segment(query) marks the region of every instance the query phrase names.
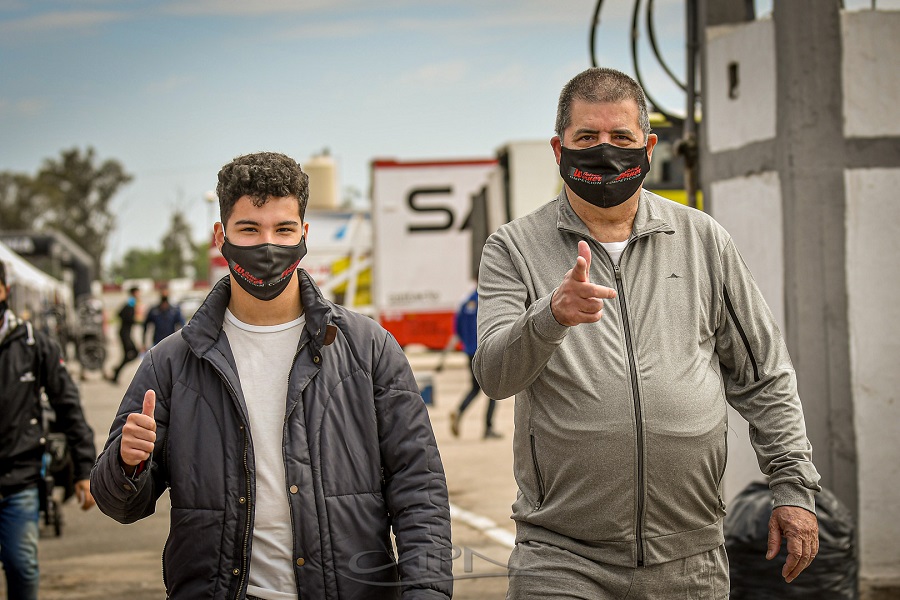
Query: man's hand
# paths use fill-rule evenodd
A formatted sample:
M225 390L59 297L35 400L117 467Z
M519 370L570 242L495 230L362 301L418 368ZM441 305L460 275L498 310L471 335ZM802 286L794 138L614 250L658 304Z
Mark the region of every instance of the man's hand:
M154 419L155 403L156 398L154 390L148 390L144 395L142 412L129 414L123 428L120 455L122 461L130 475L134 473L135 467L149 458L154 448L157 426Z
M83 479L75 482L74 486L76 499L83 510L88 510L95 505L95 501L90 491L90 479Z
M791 506L781 506L774 509L769 522L768 546L766 559L770 560L777 556L780 550L782 538L786 538L787 544L788 556L782 571L782 575L789 584L810 564L817 554L819 548L818 525L816 515L802 508Z
M575 266L566 273L562 283L551 298L551 311L556 320L562 325L573 326L582 323L591 323L599 321L602 316L603 300L615 298L617 292L610 288L590 283L589 276L591 253L588 243L582 240L578 244L578 255Z

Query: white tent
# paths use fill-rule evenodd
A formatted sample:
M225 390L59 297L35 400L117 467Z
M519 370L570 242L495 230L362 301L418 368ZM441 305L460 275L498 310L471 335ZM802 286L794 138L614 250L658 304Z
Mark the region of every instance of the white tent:
M21 313L27 310L30 315L37 314L49 305L56 303L68 304L72 291L62 282L50 276L32 265L0 241L0 261L5 263L7 274L7 284L12 287L12 305L16 311Z

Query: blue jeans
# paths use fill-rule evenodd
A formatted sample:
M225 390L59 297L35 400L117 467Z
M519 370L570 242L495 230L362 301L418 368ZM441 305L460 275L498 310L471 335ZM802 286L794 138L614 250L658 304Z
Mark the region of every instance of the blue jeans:
M39 515L39 499L37 487L32 487L0 499L0 556L7 582L7 593L9 600L37 600L39 579L38 558Z

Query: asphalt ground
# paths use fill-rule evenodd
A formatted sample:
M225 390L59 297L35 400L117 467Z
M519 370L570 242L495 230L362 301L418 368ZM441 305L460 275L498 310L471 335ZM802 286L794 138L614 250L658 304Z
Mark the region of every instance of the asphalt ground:
M432 352L419 352L408 355L416 373L432 380L433 402L429 410L447 476L451 502L467 519L492 532L489 536L454 514L452 528L454 584L454 598L462 600L489 600L505 598L507 583L505 566L512 546L507 543L515 531L509 516L516 489L511 471L512 402L499 404L495 414L495 428L504 436L500 439L482 440L486 399L480 396L467 410L459 439L450 434L448 416L468 390L470 382L467 358L462 354L448 354L443 372L433 373L440 355ZM157 600L165 597L161 571L161 556L169 525L168 495L158 501L156 514L135 524L121 525L94 508L84 513L71 501L62 506L63 520L62 535L56 538L51 528L43 527L39 548L41 576L40 600L94 600L98 599ZM138 365L137 360L124 368L118 385L109 384L97 371L80 378L77 363L70 367L79 384L86 416L94 431L99 452L106 440L110 425L126 388ZM6 600L5 582L0 575L0 600ZM119 349L111 348L110 366L117 357Z

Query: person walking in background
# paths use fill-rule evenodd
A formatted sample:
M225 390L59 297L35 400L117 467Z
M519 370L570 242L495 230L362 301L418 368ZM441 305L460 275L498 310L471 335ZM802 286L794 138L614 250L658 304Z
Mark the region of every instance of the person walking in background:
M122 348L122 361L114 370L113 374L109 377L109 381L114 384L118 382L118 376L125 365L139 357L139 352L132 337L132 331L137 319L137 307L140 297L140 289L132 286L129 290L129 297L118 313L120 320L119 336Z
M168 294L165 289L161 295L160 302L150 310L145 318L142 339L145 349L147 346L147 338L148 330L152 327L153 331L152 346L154 346L186 324L179 307L170 303Z
M163 580L171 600L222 599L446 600L452 596L450 517L446 480L426 408L408 362L396 340L374 320L326 300L302 265L309 226L303 221L309 196L308 177L294 160L282 154L265 152L238 157L219 171L217 191L222 221L215 223L215 242L228 262L230 275L218 282L186 326L147 352L113 420L107 444L92 473L92 487L101 511L124 524L152 515L159 497L167 490L172 508L169 535L163 551Z
M92 431L86 421L81 407L78 389L67 371L59 347L46 334L35 329L31 322L20 320L10 307L10 284L4 263L0 262L0 558L6 578L8 600L36 600L38 596L39 487L42 483L41 469L44 450L43 411L41 397L44 393L55 413L55 429L65 434L74 467L75 493L84 511L95 505L90 489L89 476L96 456Z
M461 305L456 313L454 323L455 333L469 359L469 369L471 376L471 388L458 407L456 411L450 414L450 425L452 434L457 438L460 434L460 425L463 414L472 402L481 393L481 388L474 374L473 363L477 345L477 317L478 297L476 289ZM492 425L496 400L488 397L488 404L486 412L484 436L485 439L495 439L503 436L494 431Z
M485 243L479 271L479 345L475 359L475 374L486 393L500 399L515 395L514 471L519 490L512 510L518 534L510 560L509 599L624 598L651 600L675 596L723 599L729 596L729 569L724 547L722 478L726 464L729 403L750 423L752 444L774 496L766 558L773 559L786 539L788 557L780 573L789 584L810 564L819 549L814 497L821 488L805 426L796 377L783 337L729 233L708 215L642 189L657 139L650 129L646 98L639 84L619 70L592 68L567 82L559 97L555 135L550 141L564 185L559 196L531 213L500 227Z

